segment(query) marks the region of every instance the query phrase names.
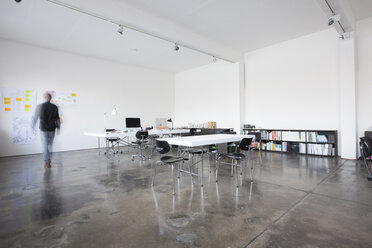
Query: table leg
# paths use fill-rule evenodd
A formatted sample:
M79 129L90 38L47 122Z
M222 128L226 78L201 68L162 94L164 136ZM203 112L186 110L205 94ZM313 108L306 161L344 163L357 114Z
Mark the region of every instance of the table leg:
M202 149L201 156L201 171L200 175L201 179L201 187L203 187L203 169L204 171L203 166L204 155L203 157L204 153Z
M100 137L98 137L98 146L99 154L100 156L100 150L101 152L100 145Z

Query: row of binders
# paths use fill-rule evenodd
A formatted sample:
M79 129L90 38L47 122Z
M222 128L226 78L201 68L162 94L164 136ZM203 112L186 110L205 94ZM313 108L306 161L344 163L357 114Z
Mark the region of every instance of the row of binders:
M332 144L307 144L308 154L320 155L329 156L334 156L335 154L335 149Z
M308 132L307 135L307 141L309 142L326 143L328 142L328 140L326 136L325 135L321 135L316 132Z
M295 143L291 143L285 142L279 143L275 143L272 141L269 142L261 144L261 148L262 150L273 151L292 152L296 152L304 154L320 155L329 156L334 156L335 154L335 149L332 144L317 144ZM258 142L257 147L258 149L260 145Z
M301 141L305 142L306 140L306 132L301 132L287 131L283 131L282 134L282 140L287 141Z

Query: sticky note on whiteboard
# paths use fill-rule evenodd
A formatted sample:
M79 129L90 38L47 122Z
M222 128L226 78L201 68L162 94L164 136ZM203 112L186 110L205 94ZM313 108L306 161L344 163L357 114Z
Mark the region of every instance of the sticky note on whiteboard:
M10 110L11 112L11 108L5 108L5 111L9 112Z
M72 97L76 97L77 96L76 93L72 93L72 95L71 93Z
M16 101L22 101L22 98L16 98Z

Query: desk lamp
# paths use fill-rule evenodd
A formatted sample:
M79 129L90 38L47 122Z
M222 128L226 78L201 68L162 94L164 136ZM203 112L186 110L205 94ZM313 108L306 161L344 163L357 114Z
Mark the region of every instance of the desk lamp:
M113 107L111 111L110 112L111 116L116 116L117 114L117 112L116 105L113 105ZM104 117L105 131L106 129L106 116L108 111L107 111L105 112L104 113Z

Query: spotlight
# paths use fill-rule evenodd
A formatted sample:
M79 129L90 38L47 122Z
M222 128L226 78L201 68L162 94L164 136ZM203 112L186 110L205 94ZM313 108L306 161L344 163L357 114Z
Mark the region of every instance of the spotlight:
M334 24L334 22L336 22L340 21L340 17L341 19L340 15L334 15L330 17L328 21L328 26L330 26Z
M178 51L179 49L179 47L177 43L175 43L174 46L174 51Z
M15 2L19 3L23 0L15 0Z
M214 56L213 55L212 61L214 64L217 60L218 59Z
M123 35L123 32L124 30L122 25L119 25L119 28L117 32L121 35Z

